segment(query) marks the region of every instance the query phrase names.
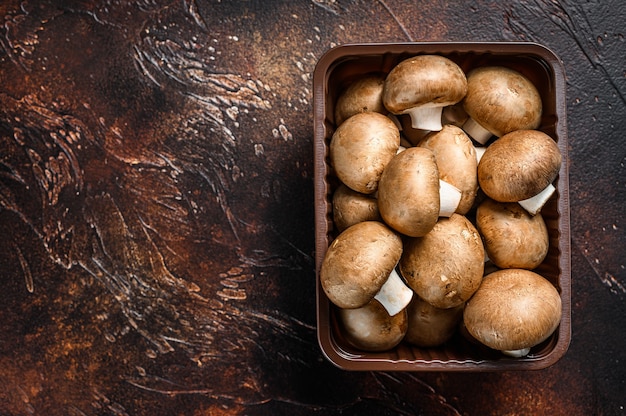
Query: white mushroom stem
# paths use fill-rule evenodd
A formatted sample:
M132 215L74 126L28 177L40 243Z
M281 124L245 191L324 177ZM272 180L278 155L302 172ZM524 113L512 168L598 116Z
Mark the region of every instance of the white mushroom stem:
M450 217L457 209L461 199L462 194L460 190L456 187L449 183L439 179L440 204L440 208L439 217Z
M475 151L476 155L477 164L479 163L487 148L488 147L480 146L474 146Z
M384 285L381 288L374 298L381 303L384 308L386 309L390 316L394 316L405 308L410 302L414 292L407 286L394 268Z
M414 107L404 111L405 114L410 114L413 129L418 129L432 131L440 131L442 128L441 120L443 107L435 104L429 104L425 105Z
M530 350L530 348L522 348L524 349L512 350L502 350L501 352L505 355L516 358L520 358L525 356L529 354Z
M550 184L538 194L528 199L523 200L518 202L527 212L533 216L540 212L542 208L556 190L552 184Z
M479 143L484 145L493 135L493 133L486 129L472 118L470 116L463 125L462 129L472 138Z

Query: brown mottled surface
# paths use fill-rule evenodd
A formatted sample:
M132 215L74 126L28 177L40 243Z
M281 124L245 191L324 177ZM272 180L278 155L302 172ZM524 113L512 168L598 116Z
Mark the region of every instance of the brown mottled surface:
M166 1L7 1L0 4L0 230L4 238L0 251L0 415L326 415L623 414L626 410L626 323L626 225L623 218L626 205L626 80L624 69L626 12L619 2L481 1L463 6L458 2L303 0L286 2L174 0ZM322 358L315 337L311 73L318 58L332 46L354 41L525 40L546 44L566 65L572 223L572 343L565 357L548 369L530 373L434 374L351 373L338 370Z

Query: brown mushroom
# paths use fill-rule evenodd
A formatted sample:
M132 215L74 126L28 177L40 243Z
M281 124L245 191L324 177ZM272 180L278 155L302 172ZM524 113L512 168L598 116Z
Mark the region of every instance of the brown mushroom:
M348 228L336 237L330 245L324 257L320 271L320 282L325 293L331 302L341 308L357 308L363 306L376 296L396 267L402 252L402 240L395 232L381 222L371 221L364 221L356 224Z
M449 308L458 306L470 298L480 285L483 276L485 255L482 240L474 226L464 215L454 214L448 218L441 218L429 233L422 237L407 239L399 265L400 273L406 280L408 285L420 297L434 306L440 308Z
M440 179L456 187L461 193L460 201L455 211L460 214L466 214L472 206L478 189L477 172L477 158L475 149L471 140L461 128L451 125L444 125L441 131L429 133L418 145L433 150L438 168Z
M502 203L487 199L478 206L476 213L476 226L483 239L485 249L491 262L500 268L514 268L533 269L540 265L546 257L549 246L549 238L545 221L540 213L532 216L517 203Z
M460 198L460 191L446 188L440 188L439 173L433 152L429 149L418 147L413 147L400 152L389 162L382 175L379 183L378 196L379 210L382 218L389 226L403 234L414 237L423 236L433 228L439 217L443 207L447 214L450 209L449 204L455 205L450 212L454 212ZM449 198L454 202L448 203Z
M441 120L443 107L457 103L464 97L467 91L467 80L464 72L456 63L445 57L437 55L419 55L404 60L395 66L386 77L383 93L383 103L388 110L395 114L411 114L413 128L425 130L436 131L442 129Z
M366 112L356 114L345 121L339 126L332 136L329 149L331 162L336 174L340 181L355 191L365 194L372 194L377 190L380 177L386 165L396 153L400 144L400 133L394 122L384 115L373 112Z
M352 82L339 96L336 102L334 114L336 127L350 117L358 113L365 112L375 112L383 114L387 112L382 101L382 95L385 76L378 74L368 74Z
M363 221L381 221L377 199L370 195L362 194L351 189L344 184L342 184L334 191L332 201L333 221L338 230L342 231L350 226Z
M338 317L341 324L342 332L348 342L357 348L366 351L377 352L389 350L397 346L405 336L407 328L407 313L405 309L394 315L389 315L383 306L377 300L373 300L359 308L338 310Z
M409 343L421 347L436 347L441 345L448 341L455 333L458 325L462 318L464 305L463 303L455 307L444 309L434 307L429 303L417 296L415 296L407 308L408 324L407 332L404 339Z
M561 167L562 159L559 149L555 141L549 135L537 130L517 130L503 136L487 147L479 163L477 172L479 185L484 193L491 198L500 202L517 202L524 201L523 206L532 214L537 213L554 190L552 183L556 178Z
M465 327L472 337L490 348L503 351L508 355L517 357L527 355L530 349L547 339L558 327L562 314L560 295L554 286L547 280L535 272L523 269L503 269L487 275L473 297L466 303L463 320Z
M470 137L482 144L486 143L493 135L500 137L512 131L517 130L537 129L541 123L542 109L541 97L536 87L527 77L515 70L499 66L489 66L474 69L467 74L467 93L463 100L464 108L469 117L462 127Z

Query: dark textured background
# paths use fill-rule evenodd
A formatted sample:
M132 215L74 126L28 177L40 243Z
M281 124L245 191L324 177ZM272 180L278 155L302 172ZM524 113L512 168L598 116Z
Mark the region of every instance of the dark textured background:
M0 248L0 415L381 415L404 414L443 415L616 415L626 413L626 269L626 165L626 9L617 1L424 1L301 0L297 1L27 1L11 0L0 3L0 232L4 238ZM338 370L322 358L315 336L311 72L320 56L334 45L357 42L431 41L535 41L550 47L563 61L566 68L572 232L572 342L566 356L549 369L529 373L433 374L355 373Z

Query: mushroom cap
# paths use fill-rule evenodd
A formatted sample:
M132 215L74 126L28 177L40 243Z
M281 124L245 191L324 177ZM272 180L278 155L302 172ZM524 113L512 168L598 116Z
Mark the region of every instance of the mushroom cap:
M430 133L419 143L420 147L428 148L434 153L439 172L439 178L461 190L461 199L456 211L460 214L465 214L472 208L478 189L476 152L471 140L461 128L453 125L446 125L439 131Z
M556 143L549 135L537 130L518 130L506 134L487 147L478 165L478 177L479 185L486 195L499 202L516 202L530 198L536 195L554 181L558 174L562 163L562 158Z
M467 80L464 72L456 63L445 57L438 55L419 55L404 60L395 66L386 77L383 92L383 103L388 110L395 114L401 114L416 106L432 105L441 107L457 103L462 100L467 91Z
M338 126L350 117L358 113L365 112L375 112L383 114L387 112L383 104L382 98L385 76L380 74L368 74L352 82L339 96L336 102L334 114L335 120L335 125Z
M391 317L385 309L377 300L374 299L362 307L351 309L338 309L338 316L343 330L342 333L346 338L347 341L355 347L365 351L385 351L395 347L401 342L405 335L407 330L407 311L404 309Z
M462 318L463 313L464 303L452 308L445 309L437 308L415 295L407 308L408 322L407 332L404 339L411 344L421 347L435 347L441 345L450 339L456 331L458 325Z
M333 221L338 230L342 231L346 229L350 226L363 221L382 221L379 211L377 199L370 195L362 194L351 189L344 184L340 184L333 194L332 202L333 212Z
M387 280L391 272L397 264L402 252L402 240L398 235L383 223L374 221L365 221L353 225L338 235L330 245L323 260L320 271L320 282L325 293L331 302L341 308L357 308L363 306L373 298Z
M476 216L476 226L483 239L485 249L490 260L499 268L514 268L533 269L540 265L546 257L549 247L549 236L545 222L541 214L531 215L517 203L502 203L487 199L477 207Z
M338 178L351 189L366 194L374 193L377 189L379 180L386 165L396 153L400 144L400 133L394 122L384 115L373 112L357 113L342 123L333 134L330 144L330 157L332 166Z
M407 239L399 265L400 273L417 295L434 306L440 308L450 308L458 306L471 297L481 284L484 268L484 250L480 235L474 226L464 215L453 214L448 218L441 218L430 232L423 237Z
M484 128L499 137L514 130L529 129L537 129L541 123L542 109L541 97L537 89L531 81L521 73L509 68L497 66L475 68L467 74L467 93L463 101L464 108L468 115Z
M467 331L476 339L488 347L498 350L519 350L532 347L544 341L553 333L560 323L562 313L560 296L554 285L537 273L522 269L503 269L485 276L481 285L472 298L466 303L463 320Z
M433 228L439 216L440 201L439 188L439 176L434 154L431 150L419 147L411 147L397 154L387 165L380 179L378 193L378 203L381 216L388 225L399 232L412 237L423 236Z

